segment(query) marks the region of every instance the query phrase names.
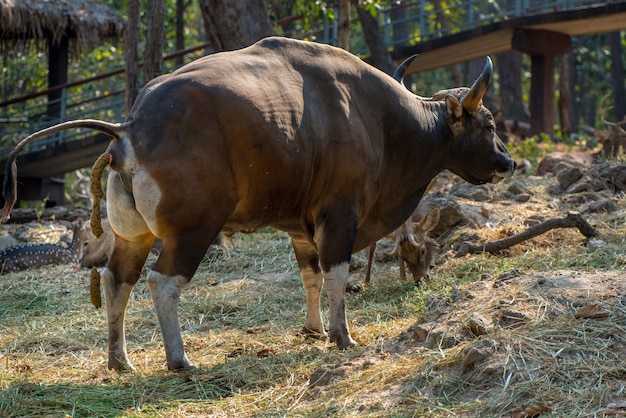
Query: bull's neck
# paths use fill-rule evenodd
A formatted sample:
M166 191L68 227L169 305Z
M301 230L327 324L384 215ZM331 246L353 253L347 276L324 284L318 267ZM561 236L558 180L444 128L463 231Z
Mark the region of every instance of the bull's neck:
M404 126L400 131L406 136L403 140L408 146L416 159L416 163L425 171L430 171L433 176L437 174L444 169L446 160L451 149L452 133L449 128L446 119L445 102L440 101L422 100L415 98L408 113L407 118L404 122Z

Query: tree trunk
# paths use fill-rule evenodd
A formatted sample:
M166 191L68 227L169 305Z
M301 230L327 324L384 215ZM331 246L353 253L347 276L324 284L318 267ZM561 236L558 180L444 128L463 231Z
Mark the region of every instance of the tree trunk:
M140 8L141 0L129 0L129 11L128 24L124 38L125 42L125 47L124 51L125 55L126 79L126 112L129 112L139 92L138 73L139 64L138 49L140 26Z
M163 68L163 54L164 34L165 12L165 0L148 0L147 13L147 20L146 43L144 51L144 84L156 77L162 74Z
M215 52L237 49L248 46L265 37L273 35L273 30L263 1L253 0L239 0L235 2L231 0L200 0L200 6L207 36L207 41L211 43Z
M577 100L576 85L576 71L574 54L569 52L566 56L566 63L568 67L569 83L568 81L569 99L569 106L570 124L571 132L578 132L579 130L580 108Z
M183 50L185 48L184 25L184 20L185 0L176 0L176 50L179 51ZM175 61L177 66L181 66L184 62L184 56L178 56Z
M449 20L443 12L444 8L442 4L441 0L434 0L433 3L435 9L441 13L437 13L437 20L440 26L442 34L448 34L450 31L450 27L451 25ZM461 65L459 63L451 65L452 80L455 86L459 86L464 84L463 78L462 76ZM473 80L468 81L470 84Z
M568 136L572 133L572 131L569 107L570 102L569 93L569 80L570 76L569 71L568 55L569 54L558 56L559 68L559 97L558 101L559 115L560 128L563 135Z
M622 55L621 35L620 32L613 32L609 34L611 66L611 74L613 89L615 121L620 121L626 114L626 90L624 84L624 65Z
M507 51L496 56L496 69L499 79L499 88L500 108L504 118L519 121L527 122L529 117L524 105L522 90L522 53L517 51Z
M350 0L339 0L339 22L338 35L337 46L346 50L349 51L350 47L350 35L351 13L351 7Z
M365 40L370 51L370 63L379 69L390 75L395 71L395 66L383 38L381 37L377 21L368 11L361 6L357 6L357 12L363 31Z

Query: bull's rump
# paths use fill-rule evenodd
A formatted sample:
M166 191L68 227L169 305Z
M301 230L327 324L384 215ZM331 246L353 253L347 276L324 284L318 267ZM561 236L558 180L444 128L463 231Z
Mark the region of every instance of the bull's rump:
M128 131L137 161L148 171L169 201L158 202L164 216L178 205L193 204L195 216L211 218L224 223L225 229L249 231L268 225L290 232L311 232L313 223L331 205L348 204L363 224L369 211L380 197L381 181L393 181L386 159L391 152L389 131L393 131L395 120L389 117L408 94L394 80L345 51L323 45L278 38L269 38L246 49L212 55L193 62L170 74L151 81L141 93L128 118ZM384 229L392 230L399 219Z

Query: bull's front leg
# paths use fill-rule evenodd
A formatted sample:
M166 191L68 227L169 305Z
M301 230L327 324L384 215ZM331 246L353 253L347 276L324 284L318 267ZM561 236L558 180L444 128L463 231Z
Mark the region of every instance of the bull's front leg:
M322 209L317 217L313 239L317 246L319 257L319 264L327 291L329 308L329 332L331 342L335 342L340 349L345 349L356 345L349 332L346 313L346 290L348 281L349 265L356 235L358 220L358 206L355 199L331 201L328 206Z
M346 289L348 281L349 265L347 261L331 268L323 273L327 291L329 307L329 324L330 342L336 342L340 349L345 349L356 345L350 334L347 323L346 306Z

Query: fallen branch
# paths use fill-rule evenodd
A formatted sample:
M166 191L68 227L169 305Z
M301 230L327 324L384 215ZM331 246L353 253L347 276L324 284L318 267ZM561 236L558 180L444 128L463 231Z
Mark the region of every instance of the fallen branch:
M598 235L597 231L577 213L568 213L565 218L551 219L545 221L539 224L535 225L520 233L504 239L477 245L468 243L463 243L455 255L455 257L461 257L470 254L476 254L485 252L496 253L517 244L542 234L550 230L558 228L563 228L576 227L584 237L590 238Z

